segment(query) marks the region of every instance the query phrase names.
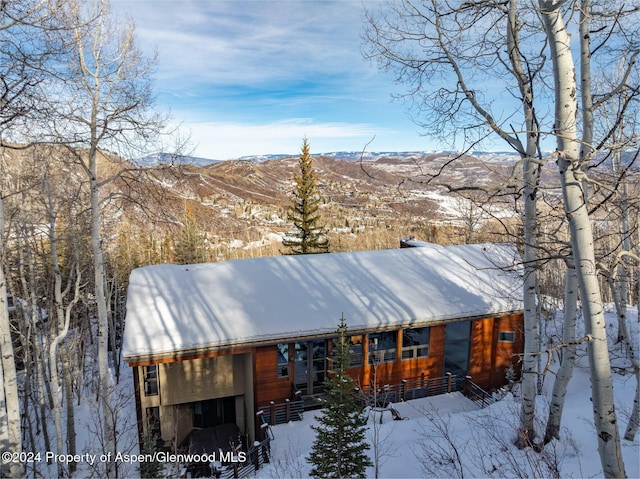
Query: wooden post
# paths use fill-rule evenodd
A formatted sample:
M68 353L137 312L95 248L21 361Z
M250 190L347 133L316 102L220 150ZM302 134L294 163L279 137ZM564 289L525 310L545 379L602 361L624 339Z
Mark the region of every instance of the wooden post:
M253 462L255 472L256 471L258 471L260 467L259 453L260 449L260 445L261 443L257 441L255 441L252 450L251 454L252 456L251 458Z
M260 446L263 462L264 463L269 463L270 461L270 440L271 439L267 438L265 440L261 442L261 446Z
M264 412L261 408L256 414L256 419L258 420L258 424L260 424L260 436L264 435L263 427L264 425L264 420L263 416ZM264 437L260 437L260 440L264 439L262 438Z
M285 398L286 416L286 423L290 422L290 400L287 398L286 400Z
M451 393L452 389L452 378L453 376L451 372L447 372L447 393Z
M405 401L406 401L406 392L407 394L406 387L407 381L406 379L402 379L401 382L402 400Z
M276 425L275 405L275 403L274 401L270 401L270 423L272 426Z

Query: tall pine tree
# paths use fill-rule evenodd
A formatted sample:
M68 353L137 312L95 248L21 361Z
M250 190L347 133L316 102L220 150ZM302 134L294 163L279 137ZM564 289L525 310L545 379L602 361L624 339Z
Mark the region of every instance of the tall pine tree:
M370 447L365 438L367 418L363 413L356 390L356 382L345 370L350 364L349 343L345 318L342 316L335 345L335 353L332 360L331 377L325 381L327 398L318 420L318 425L310 426L317 434L307 461L312 465L311 476L322 478L351 478L366 477L366 470L372 463L366 452Z
M307 139L305 137L298 163L299 171L294 177L296 185L293 193L292 204L288 214L288 221L293 222L295 230L287 234L283 240L283 246L289 248L289 254L329 253L329 243L326 227L323 223L319 210L321 199L317 186L317 177L313 167L313 163Z
M207 262L209 257L204 234L200 230L197 223L195 213L190 203L185 202L185 213L181 230L175 244L175 260L177 264L193 264Z

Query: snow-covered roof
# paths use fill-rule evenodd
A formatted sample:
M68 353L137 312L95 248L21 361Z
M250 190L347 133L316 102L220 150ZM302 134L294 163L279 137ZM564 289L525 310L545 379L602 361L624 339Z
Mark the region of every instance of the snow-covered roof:
M241 345L329 334L335 331L343 313L350 331L412 326L447 320L505 313L521 310L522 281L517 250L513 246L491 244L442 247L435 245L390 250L270 257L191 265L157 265L135 269L130 276L127 300L127 312L122 351L125 359L133 360Z

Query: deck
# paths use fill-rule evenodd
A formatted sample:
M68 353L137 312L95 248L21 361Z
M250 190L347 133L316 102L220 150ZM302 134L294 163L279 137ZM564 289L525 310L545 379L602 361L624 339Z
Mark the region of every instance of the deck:
M456 376L449 374L442 377L411 380L403 380L400 384L386 385L376 388L364 388L359 390L363 407L386 407L389 403L397 404L411 400L459 393L479 408L483 408L496 401L495 396L485 391L472 381L470 376ZM311 409L318 409L321 405L316 397L309 396L292 400L287 399L284 403L276 403L272 401L269 405L258 408L258 414L264 424L273 425L282 424L303 419L304 412Z

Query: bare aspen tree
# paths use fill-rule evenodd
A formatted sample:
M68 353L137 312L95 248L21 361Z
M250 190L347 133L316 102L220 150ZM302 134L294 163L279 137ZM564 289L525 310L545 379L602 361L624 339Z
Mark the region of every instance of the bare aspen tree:
M566 346L562 353L560 365L554 381L544 439L545 444L554 439L560 439L560 429L566 394L569 382L572 376L575 363L576 345ZM565 276L565 287L562 343L567 344L572 344L576 337L578 288L575 270L572 265L568 265Z
M492 2L477 2L461 5L435 0L419 2L405 1L386 4L386 10L377 15L368 12L366 39L368 47L366 55L379 61L381 68L396 72L398 81L409 85L408 95L417 106L421 125L429 135L452 141L463 131L465 144L475 145L491 134L501 139L521 157L523 190L524 256L525 283L523 292L525 327L525 350L522 369L522 411L518 442L521 446L532 445L535 439L534 427L537 362L535 354L539 351L538 310L536 305L538 257L537 248L537 185L542 163L539 150L540 128L534 102L534 84L545 64L544 56L532 47L523 48L522 36L535 37L536 31L527 21L527 4L522 8L516 0L500 4ZM517 103L512 113L493 112L484 81L493 82L497 78L509 78L518 89Z
M46 43L41 35L40 27L50 19L58 7L58 3L45 0L17 0L0 4L0 84L0 145L7 141L7 131L23 122L24 118L34 111L39 98L37 86L42 76L42 66L51 52L42 46ZM18 453L22 452L20 412L14 353L11 339L7 300L7 292L4 265L5 244L4 185L0 185L0 354L1 358L0 417L0 444L3 450ZM4 477L21 477L25 474L23 465L17 461L10 464L0 464L0 471Z
M22 450L22 444L19 401L17 379L10 328L9 314L8 310L6 280L4 274L4 249L5 234L4 199L0 192L0 340L1 368L2 380L0 400L0 444L3 450L19 454ZM24 468L20 462L12 462L8 464L1 464L2 474L11 477L22 477Z
M63 412L73 417L73 402L68 393L69 383L65 382L65 394L62 393L63 387L58 370L60 362L65 377L70 374L68 356L64 350L62 356L64 360L59 361L59 348L69 333L72 309L81 298L81 277L77 243L70 245L72 251L72 262L69 277L63 290L63 276L60 260L58 230L57 224L60 207L54 196L45 166L42 181L43 202L48 221L48 234L51 262L53 273L53 301L55 314L48 354L53 402L54 422L56 430L56 449L59 454L75 454L75 424L70 425L68 420L66 430L62 426L62 420ZM59 477L65 477L75 472L76 464L72 461L68 462L69 471L63 471L64 464L57 464ZM78 197L72 195L68 200L72 201ZM68 222L71 223L75 220L69 216ZM66 441L68 448L65 452L64 445ZM72 291L71 300L66 299ZM64 406L63 397L66 403L66 412Z
M625 477L613 395L613 388L603 306L598 280L592 230L583 187L584 174L580 164L580 145L577 127L578 103L576 75L569 33L562 15L562 8L568 1L540 1L540 12L549 44L553 64L555 92L555 112L554 133L556 137L558 162L565 211L569 221L573 254L584 316L586 333L592 337L588 348L591 376L594 418L602 467L606 477Z
M382 68L396 73L396 80L409 86L407 96L417 112L418 120L430 136L453 141L462 135L465 145L474 145L486 136L498 136L521 155L522 161L525 284L524 293L525 327L525 349L523 361L523 394L520 433L521 443L532 442L535 435L532 429L534 388L528 376L536 375L534 354L538 350L537 311L534 276L537 263L536 197L539 168L546 161L535 138L551 134L557 138L561 167L564 207L568 217L583 309L589 327L605 328L589 214L607 201L605 196L599 204L587 207L590 184L587 173L591 160L612 146L613 133L619 128L620 120L610 129L599 128L596 112L604 103L625 93L638 98L636 57L639 49L633 39L638 26L631 15L638 12L637 7L626 7L623 3L599 2L594 9L588 1L530 2L466 2L461 4L435 0L420 2L405 0L388 4L378 15L368 14L367 55L378 60ZM607 356L606 337L600 335L589 348L594 354L592 363L597 410L611 402L602 395L611 379ZM573 59L569 56L558 60L558 54L571 53L568 46L563 50L558 47L569 40L563 22L554 30L549 27L550 10L562 9L553 19L562 22L563 14L580 29L581 63L580 89L576 83ZM621 80L608 90L595 93L592 76L593 58L597 52L601 72L598 81L607 77L609 58L621 58L624 65ZM499 85L512 94L517 84L520 93L517 97L520 112L513 110L492 114L492 103ZM541 77L550 63L546 62L548 43L552 44L550 57L555 75L563 75L553 88ZM601 443L609 442L608 449L615 441L612 431L598 427L608 418L596 418ZM553 119L539 116L549 102L555 102L557 109ZM629 100L618 110L617 119L628 115ZM595 11L599 25L590 26ZM602 465L606 475L612 472L610 465ZM530 142L523 139L525 135L532 137ZM489 91L486 84L491 84L494 91ZM592 36L598 43L590 44ZM577 108L579 98L582 109Z
M93 262L97 329L99 392L104 420L100 423L107 429L102 432L106 452L115 452L114 432L110 430L114 422L110 420L112 381L109 365L108 339L109 335L109 322L105 284L105 266L101 226L101 188L113 178L100 169L100 163L112 160L103 150L129 153L138 145L154 140L161 128L163 120L152 109L153 99L150 76L154 61L145 58L136 44L135 29L133 23L118 23L117 19L111 16L108 0L70 1L65 6L64 18L66 22L60 42L68 46L67 69L61 73L66 81L57 85L57 98L51 99L48 108L54 113L49 124L53 141L63 145L85 172L89 185L91 224L91 239ZM114 464L106 465L106 474L111 477L115 472Z

